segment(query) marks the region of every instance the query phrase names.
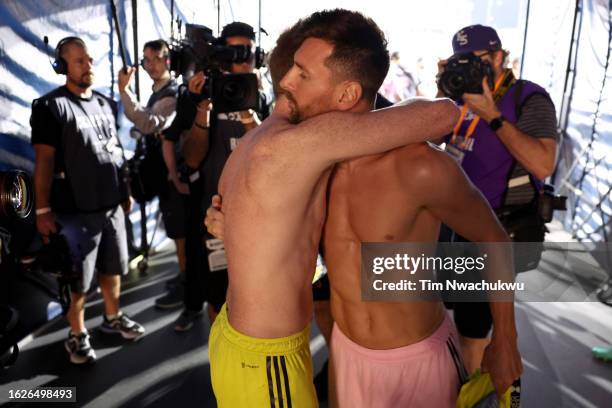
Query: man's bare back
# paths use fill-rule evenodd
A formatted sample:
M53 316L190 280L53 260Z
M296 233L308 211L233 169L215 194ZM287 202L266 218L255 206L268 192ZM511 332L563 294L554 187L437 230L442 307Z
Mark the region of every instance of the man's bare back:
M457 117L456 107L449 100L427 101L423 100L406 106L365 113L327 113L308 120L296 127L289 124L281 101L278 111L261 126L246 136L227 162L220 181L220 191L226 216L225 245L228 261L229 285L227 302L231 324L241 333L255 337L273 338L290 335L303 329L312 316L311 278L316 262L317 250L325 217L327 183L332 166L342 160L385 151L408 143L431 139L451 128Z
M286 157L275 156L274 152L256 148L264 137L272 138L290 126L285 118L273 116L261 126L247 135L228 160L220 182L220 188L228 225L225 243L229 264L230 284L227 296L227 304L232 325L243 334L255 337L275 338L298 332L306 326L312 315L311 275L304 271L315 271L317 250L326 210L325 194L330 170L317 175L299 174L294 176L305 178L300 182L291 183L291 178L284 177L288 172L295 171Z
M372 349L391 349L413 344L431 335L444 319L444 308L440 302L362 302L361 297L361 242L437 242L441 220L454 224L465 233L480 240L484 238L499 239L500 230L490 209L462 172L447 154L424 143L402 147L383 154L356 159L337 165L330 181L328 215L323 237L323 241L332 292L332 314L338 327L357 344ZM460 210L461 218L453 217L453 209ZM480 225L478 229L470 227L469 223ZM471 206L471 212L465 212Z

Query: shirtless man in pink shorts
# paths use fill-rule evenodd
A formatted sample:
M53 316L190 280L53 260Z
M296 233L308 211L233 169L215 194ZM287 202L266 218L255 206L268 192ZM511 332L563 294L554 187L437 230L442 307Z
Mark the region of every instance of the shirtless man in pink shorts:
M334 370L336 403L341 407L454 407L460 384L462 365L457 348L456 333L440 302L362 302L360 278L361 257L360 242L436 242L441 220L473 241L509 241L507 236L484 199L474 188L454 161L444 153L426 144L418 144L395 149L386 153L354 159L336 166L331 177L328 193L328 214L323 234L324 249L332 291L331 306L335 324L332 337L331 360ZM483 367L490 371L498 392L505 390L522 371L517 345L513 303L491 303L494 321L493 339L483 358ZM317 70L315 59L304 59L307 42L295 52L295 63L281 81L281 86L289 95L294 115L300 118L324 112L310 105L308 111L300 110L312 96L313 90L324 89L324 79L307 74ZM211 209L206 222L210 232L222 238L222 213ZM308 27L294 27L293 36L308 35ZM281 60L290 50L276 49L273 57ZM371 104L360 104L359 110L371 109ZM272 70L281 62L272 60L270 65Z

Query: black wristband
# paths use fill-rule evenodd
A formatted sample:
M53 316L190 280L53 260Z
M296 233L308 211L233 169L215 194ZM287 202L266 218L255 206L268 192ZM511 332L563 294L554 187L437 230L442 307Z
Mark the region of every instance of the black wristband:
M194 121L194 125L198 128L200 129L207 130L209 129L209 126L203 126Z
M492 119L489 123L490 128L495 132L501 128L503 124L504 121L506 120L504 116L502 115L499 116L499 117Z

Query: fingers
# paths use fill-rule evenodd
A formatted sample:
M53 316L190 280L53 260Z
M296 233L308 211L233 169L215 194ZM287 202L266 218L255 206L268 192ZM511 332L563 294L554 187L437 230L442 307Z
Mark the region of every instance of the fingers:
M206 78L203 72L199 72L193 76L189 81L188 84L188 88L190 92L196 94L200 94L205 84L206 80Z
M189 193L189 188L187 184L183 183L179 183L177 190L182 194L184 195L188 195Z
M448 59L439 59L437 63L438 71L437 77L439 77L444 70L444 68L447 64L448 63Z
M38 231L42 238L44 244L49 244L49 235L57 233L57 228L54 217L49 215L50 214L46 214L38 217L37 222L37 227Z
M222 218L222 213L211 207L209 207L206 213L206 216L204 220L204 224L207 228L207 231L216 238L223 240L224 236L223 231L223 221L218 217L221 216Z
M490 87L489 86L488 77L485 76L483 79L482 83L483 93L486 95L484 96L490 97L492 96Z
M221 210L221 206L222 200L220 195L214 195L212 199L212 207L218 210Z

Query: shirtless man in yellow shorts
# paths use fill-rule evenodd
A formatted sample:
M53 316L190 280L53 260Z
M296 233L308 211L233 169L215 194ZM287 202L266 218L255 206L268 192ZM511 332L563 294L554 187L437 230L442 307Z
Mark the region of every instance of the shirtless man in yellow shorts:
M383 34L373 21L356 12L333 10L315 13L302 22L307 37L295 56L295 68L305 84L299 98L279 98L274 114L258 128L247 135L229 158L220 181L220 191L226 216L225 245L228 261L229 285L227 301L211 330L209 348L213 388L220 407L318 406L313 384L308 332L312 311L311 281L327 207L326 196L328 180L334 164L347 159L383 152L411 143L434 139L449 132L458 118L457 108L448 100L423 101L370 113L376 93L388 70L389 59ZM320 112L338 111L317 116Z

